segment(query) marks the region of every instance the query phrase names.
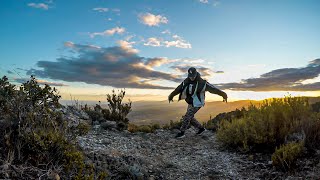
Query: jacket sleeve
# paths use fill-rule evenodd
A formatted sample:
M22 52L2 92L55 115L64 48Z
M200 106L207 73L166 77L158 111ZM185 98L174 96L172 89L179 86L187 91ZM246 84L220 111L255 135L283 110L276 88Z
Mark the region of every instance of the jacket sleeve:
M183 81L169 96L169 97L173 97L172 98L181 92L183 87Z
M210 93L217 94L223 97L223 98L227 98L227 94L214 86L208 82L206 82L206 87L205 91L209 91Z

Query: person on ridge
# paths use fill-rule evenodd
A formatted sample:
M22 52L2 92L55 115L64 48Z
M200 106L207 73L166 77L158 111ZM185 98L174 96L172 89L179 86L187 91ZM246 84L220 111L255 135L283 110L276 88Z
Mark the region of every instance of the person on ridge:
M179 100L185 99L188 104L187 111L183 119L182 124L180 130L181 132L176 135L176 138L181 138L185 137L185 131L188 127L190 123L195 127L198 128L197 134L200 135L206 130L194 117L195 113L205 104L205 91L209 91L210 93L217 94L223 97L223 101L226 102L228 97L226 93L218 89L205 80L202 79L199 72L197 72L196 68L192 67L188 69L188 76L168 97L169 103L173 101L173 97L179 94Z

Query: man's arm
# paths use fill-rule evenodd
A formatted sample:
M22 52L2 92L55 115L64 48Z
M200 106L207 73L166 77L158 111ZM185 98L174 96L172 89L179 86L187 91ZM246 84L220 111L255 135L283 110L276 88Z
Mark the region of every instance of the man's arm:
M172 101L174 96L175 96L181 92L183 87L183 82L168 96L169 104L171 100Z
M208 82L206 82L206 87L205 91L209 91L210 93L217 94L223 97L224 101L227 101L228 96L227 95L227 94L214 86Z

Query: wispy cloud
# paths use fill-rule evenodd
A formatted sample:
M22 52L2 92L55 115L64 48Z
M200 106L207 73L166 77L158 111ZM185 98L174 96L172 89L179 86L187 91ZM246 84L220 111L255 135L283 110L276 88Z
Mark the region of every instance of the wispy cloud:
M210 2L207 0L199 0L200 3L208 4Z
M152 38L148 38L146 42L144 44L145 46L149 46L158 47L162 46L162 39L154 37L150 37Z
M215 7L219 5L220 3L220 1L218 0L209 0L211 1L207 0L196 0L199 1L201 3L205 4L209 4L207 5L211 4Z
M12 71L8 70L7 73L10 74L14 74Z
M38 61L37 66L41 69L31 69L27 72L27 76L32 74L44 78L48 78L56 80L61 80L69 82L84 82L90 84L96 84L115 87L118 88L129 88L152 89L171 89L173 88L163 85L154 84L151 82L165 80L179 82L182 80L178 76L163 72L154 70L150 68L166 62L160 58L159 59L142 57L126 48L120 47L98 47L91 45L76 44L68 41L65 46L77 52L77 55L73 57L59 57L56 62L46 61Z
M287 68L277 69L267 73L263 74L257 78L251 78L242 80L242 82L238 83L228 83L217 85L224 89L238 90L243 91L318 91L320 88L320 82L316 82L305 84L304 81L318 77L320 74L320 59L316 59L310 62L306 67L296 68Z
M152 14L150 13L143 13L145 14L140 14L138 17L141 23L142 23L149 26L159 26L161 24L166 24L168 23L168 19L165 16Z
M175 40L169 41L164 41L165 46L168 47L186 48L192 48L190 43L185 40L181 37L177 35L174 35L173 38Z
M123 34L125 32L125 28L121 27L114 27L114 28L106 30L102 32L98 32L90 33L90 37L93 38L96 36L110 36L116 34Z
M164 34L170 34L172 33L168 30L165 30L160 33Z
M220 1L216 0L213 0L213 4L212 2L213 6L215 6L216 8L216 6L220 5Z
M49 9L49 5L44 3L30 3L26 4L30 7L31 7L39 9L48 10Z
M161 38L154 37L148 38L146 42L143 44L146 46L160 47L162 46L169 47L186 48L192 48L191 44L187 41L181 37L177 35L173 35L171 40L165 40Z
M108 12L109 10L109 8L99 7L97 7L92 9L95 11L102 12Z
M46 84L52 86L68 86L68 85L61 83L46 81L47 80L36 79L37 83L41 85L45 85ZM30 80L30 78L15 78L14 81L18 83L24 83Z

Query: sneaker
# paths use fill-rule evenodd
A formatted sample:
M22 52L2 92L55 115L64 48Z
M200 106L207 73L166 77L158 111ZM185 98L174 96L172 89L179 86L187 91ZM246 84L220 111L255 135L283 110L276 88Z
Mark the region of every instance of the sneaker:
M205 128L203 128L199 129L199 131L195 134L199 135L203 134L206 130Z
M185 133L182 131L176 135L175 138L181 138L185 137Z

